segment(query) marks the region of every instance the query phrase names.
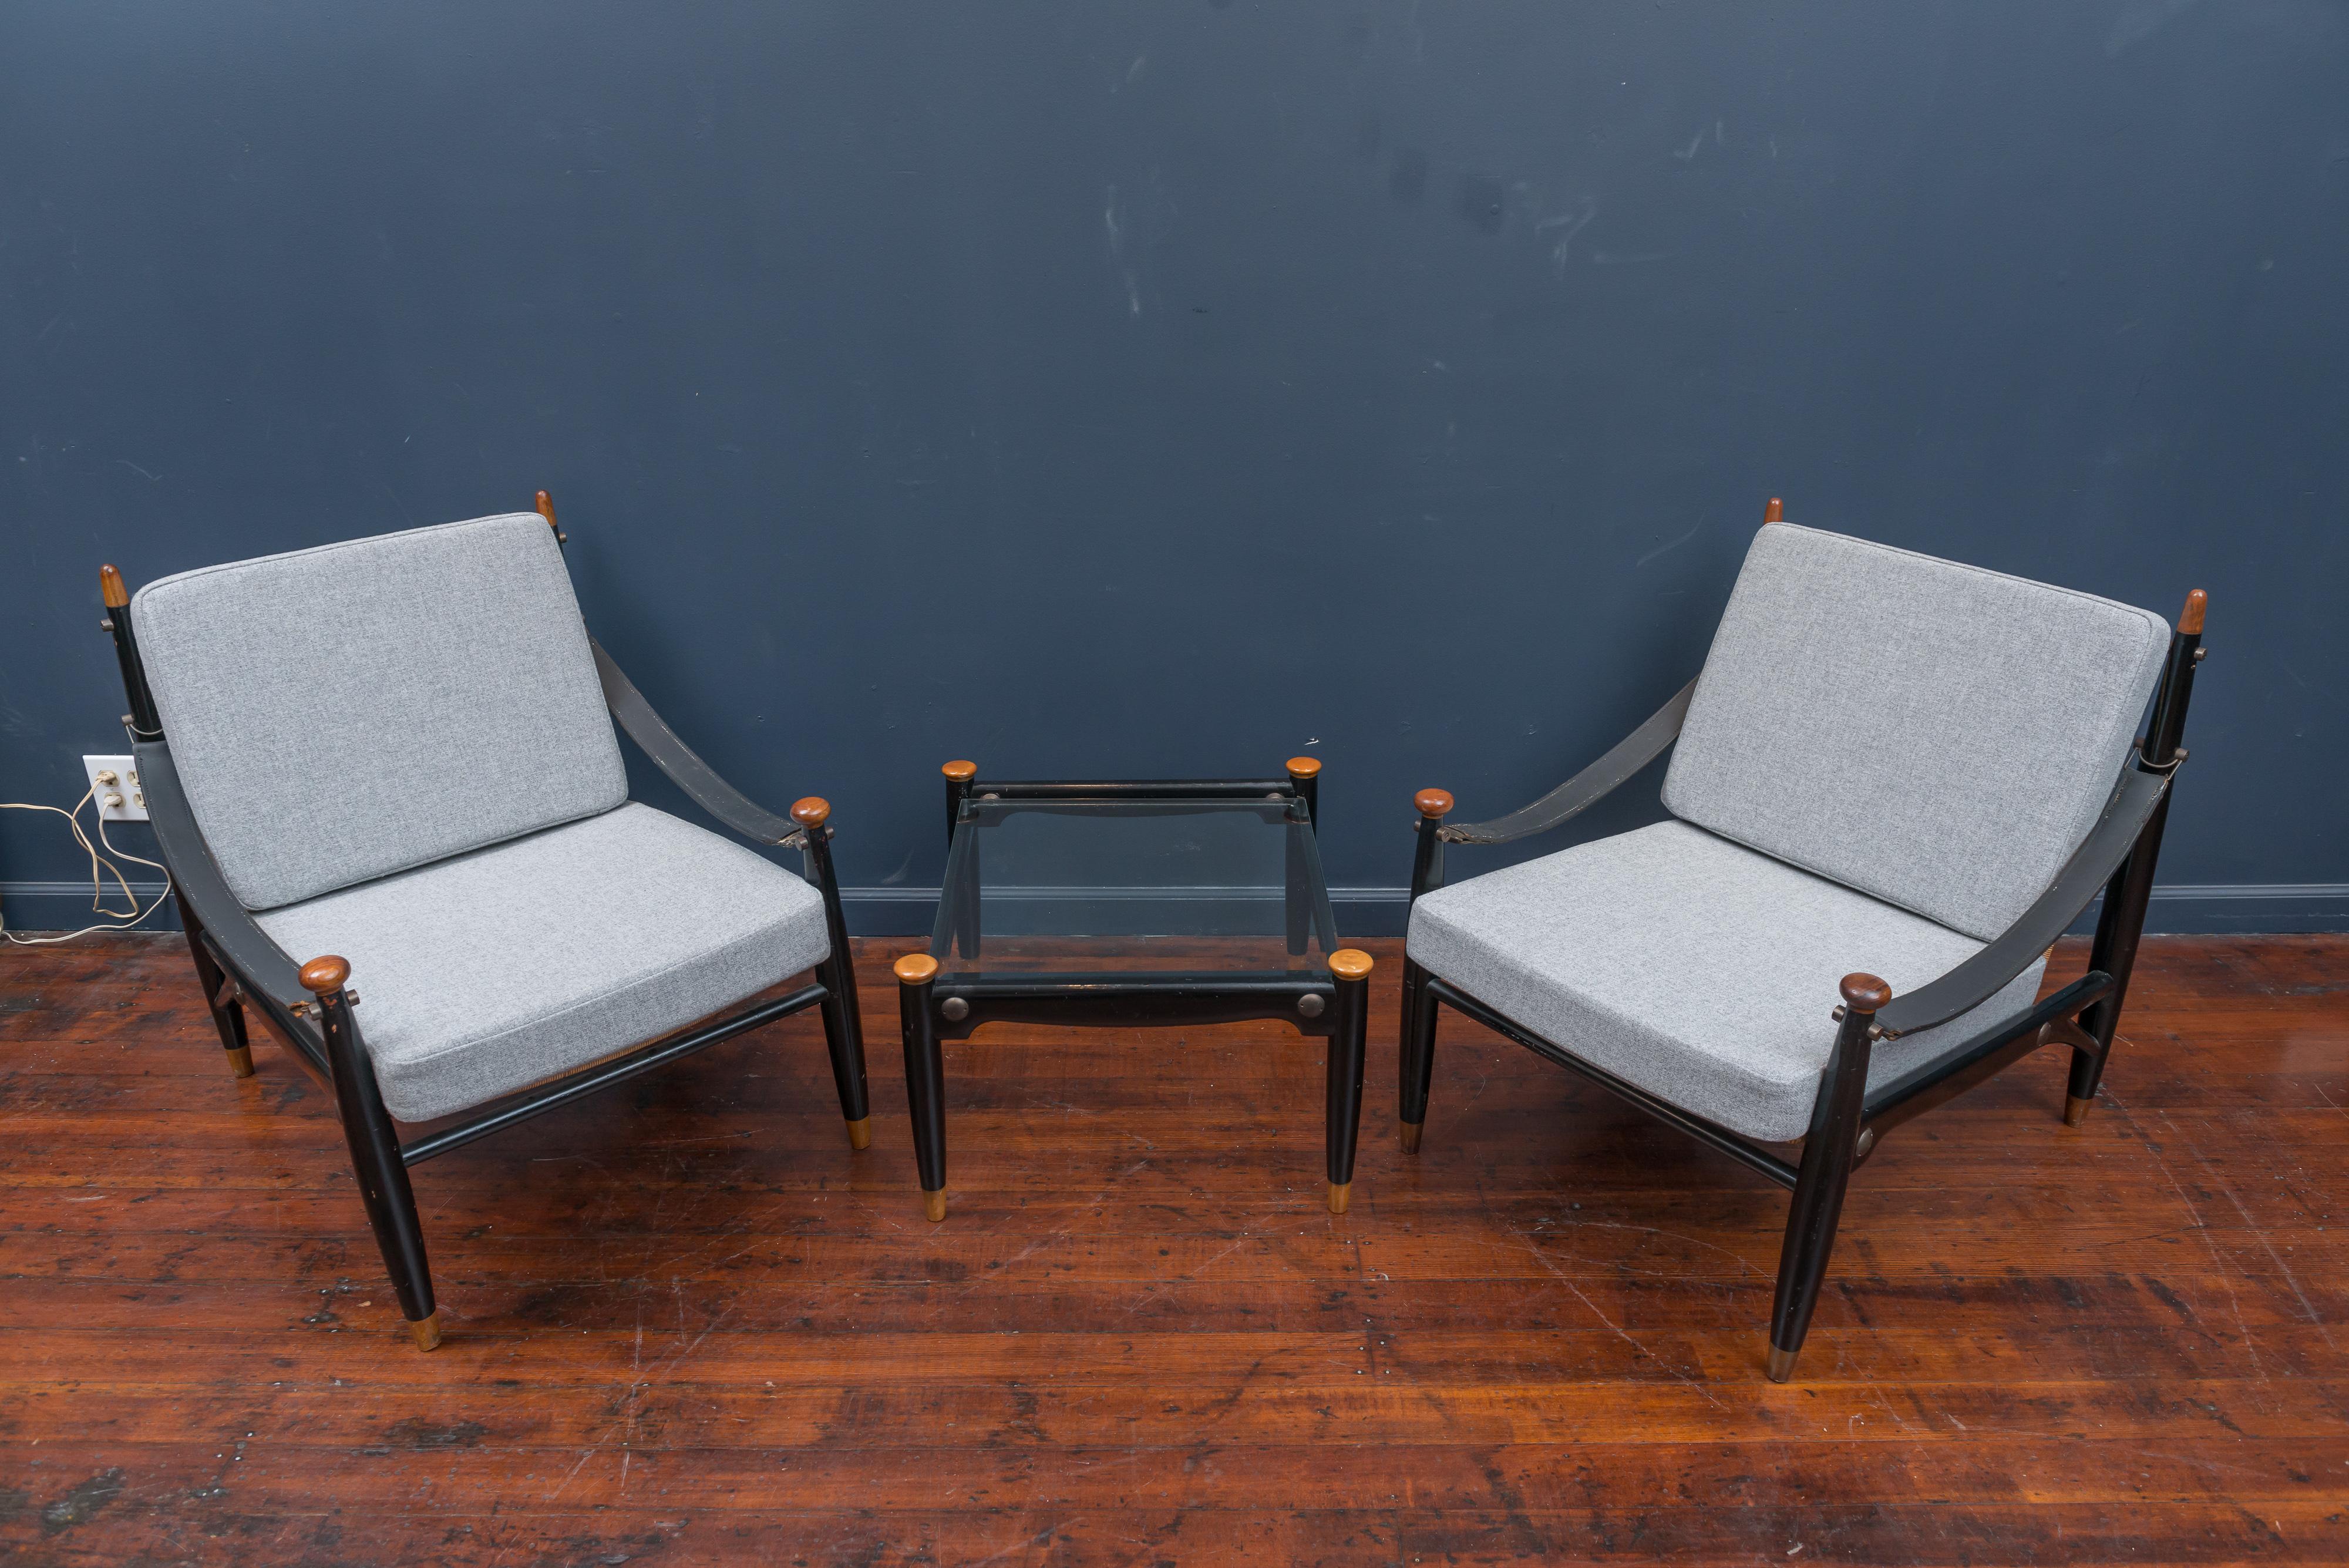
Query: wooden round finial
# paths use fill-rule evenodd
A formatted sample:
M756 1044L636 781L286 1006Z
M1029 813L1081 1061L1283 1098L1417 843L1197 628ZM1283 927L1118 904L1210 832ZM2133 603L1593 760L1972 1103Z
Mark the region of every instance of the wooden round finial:
M1332 952L1328 959L1328 964L1332 973L1340 979L1350 981L1365 979L1372 971L1373 961L1370 955L1358 950L1341 949Z
M347 961L338 956L325 955L311 960L301 967L298 976L300 983L313 993L323 996L345 987L350 973L350 966Z
M554 508L549 492L541 488L535 494L535 510L549 524L551 528L558 527Z
M1784 509L1783 501L1777 497L1771 497L1765 506L1764 524L1783 523L1784 519Z
M1893 999L1891 988L1880 978L1866 972L1854 972L1845 976L1840 982L1841 994L1847 1005L1855 1011L1873 1014L1890 1003Z
M120 574L113 565L108 563L100 567L101 596L104 605L110 609L127 607L129 598Z
M923 951L905 955L896 961L893 967L893 972L901 982L907 984L921 984L933 980L937 973L939 966L936 960Z
M941 769L943 775L950 780L967 783L976 776L977 767L975 762L958 759L946 763Z
M827 800L815 796L807 796L795 801L789 809L790 818L804 826L813 826L824 823L828 818L832 809Z
M1429 788L1419 791L1414 797L1414 805L1422 815L1430 818L1439 818L1449 813L1454 806L1454 797L1447 792L1441 789Z
M1291 779L1299 781L1318 776L1323 765L1319 760L1306 756L1296 756L1287 760L1285 769Z
M2178 620L2177 628L2179 632L2198 636L2203 631L2207 604L2207 593L2198 587L2189 593ZM109 567L105 570L110 573L112 568Z

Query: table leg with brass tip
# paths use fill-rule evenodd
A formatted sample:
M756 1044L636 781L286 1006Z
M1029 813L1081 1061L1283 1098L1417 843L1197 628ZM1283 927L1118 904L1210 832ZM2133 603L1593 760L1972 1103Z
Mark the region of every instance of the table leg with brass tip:
M846 1125L852 1149L855 1151L864 1151L869 1147L871 1141L871 1118L868 1116L849 1121Z
M1372 959L1358 950L1341 949L1330 954L1327 961L1335 984L1326 1087L1325 1137L1329 1208L1333 1216L1346 1213L1354 1175L1366 1050L1367 979L1372 968Z
M928 954L916 951L897 960L892 970L900 983L899 999L905 1064L918 1172L926 1215L934 1223L945 1219L946 1154L944 1117L943 1061L935 1016L934 983L940 965Z
M2093 1097L2082 1097L2067 1095L2064 1116L2064 1124L2075 1127L2085 1123L2093 1102Z
M235 1077L245 1078L254 1076L255 1071L249 1044L228 1049L224 1054Z
M429 1352L440 1345L441 1335L438 1326L437 1311L419 1320L415 1320L409 1323L416 1348L421 1352Z
M1406 1153L1416 1153L1421 1148L1424 1122L1406 1122L1400 1123L1402 1149Z
M1774 1345L1769 1349L1766 1366L1766 1376L1773 1383L1785 1383L1791 1376L1799 1351L1783 1349Z

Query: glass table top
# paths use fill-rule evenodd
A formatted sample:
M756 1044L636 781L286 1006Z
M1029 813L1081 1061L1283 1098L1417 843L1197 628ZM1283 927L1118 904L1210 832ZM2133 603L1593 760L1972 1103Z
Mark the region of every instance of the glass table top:
M1167 971L1274 973L1323 970L1338 940L1314 834L1303 800L1281 796L1257 799L967 799L958 814L930 948L945 983L958 976Z

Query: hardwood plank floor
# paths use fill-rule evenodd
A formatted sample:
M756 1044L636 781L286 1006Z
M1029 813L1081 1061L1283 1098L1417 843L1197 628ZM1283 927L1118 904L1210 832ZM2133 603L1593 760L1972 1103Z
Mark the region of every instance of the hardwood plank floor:
M359 1208L328 1096L273 1042L247 1082L228 1075L177 939L125 937L0 956L0 1554L23 1563L305 1564L1492 1563L2339 1563L2349 1560L2349 938L2151 939L2103 1099L2081 1129L2061 1125L2064 1061L2053 1052L1893 1135L1856 1181L1830 1282L1795 1384L1760 1376L1785 1194L1447 1012L1424 1152L1402 1156L1392 1118L1398 943L1378 943L1363 1150L1351 1213L1332 1219L1320 1201L1321 1045L1275 1025L1089 1033L1004 1025L947 1050L952 1214L940 1227L920 1218L887 965L910 941L860 944L876 1120L870 1151L847 1149L814 1016L805 1014L419 1168L447 1343L429 1356L409 1350ZM2064 945L2050 985L2079 971L2085 944Z

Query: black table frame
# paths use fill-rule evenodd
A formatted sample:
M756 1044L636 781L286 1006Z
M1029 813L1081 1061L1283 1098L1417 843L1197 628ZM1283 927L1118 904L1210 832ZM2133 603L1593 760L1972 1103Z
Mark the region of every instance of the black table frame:
M901 1021L918 1169L929 1218L943 1220L946 1164L942 1042L965 1040L988 1022L1020 1022L1080 1027L1203 1024L1264 1019L1284 1021L1303 1035L1329 1038L1325 1119L1327 1199L1331 1213L1345 1213L1354 1170L1365 1056L1369 960L1352 950L1338 950L1333 970L1202 972L1091 971L1041 974L945 975L926 951L898 962ZM968 763L947 763L946 785L949 856L968 801L1181 803L1279 799L1303 802L1309 832L1318 829L1318 765L1307 762L1280 780L979 781ZM1291 898L1292 950L1304 950L1298 939L1299 900ZM950 877L941 898L957 897Z

